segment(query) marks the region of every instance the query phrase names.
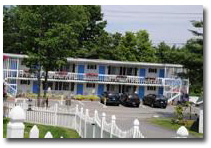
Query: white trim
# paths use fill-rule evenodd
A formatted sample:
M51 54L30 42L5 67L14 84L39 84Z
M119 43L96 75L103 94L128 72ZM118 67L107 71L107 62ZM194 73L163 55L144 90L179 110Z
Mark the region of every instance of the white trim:
M121 61L108 60L96 59L91 59L75 58L67 58L67 61L71 62L80 63L86 63L101 64L118 65L136 66L141 67L139 66L144 66L161 67L172 67L183 68L183 65L177 64L170 64L158 63L154 63L138 62ZM5 56L19 58L25 58L29 56L26 55L17 54L3 53Z

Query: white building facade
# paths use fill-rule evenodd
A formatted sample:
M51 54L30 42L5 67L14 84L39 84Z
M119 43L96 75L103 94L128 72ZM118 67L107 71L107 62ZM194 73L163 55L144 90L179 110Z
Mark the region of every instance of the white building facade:
M67 58L67 65L60 68L56 71L49 71L48 82L48 86L51 87L52 93L59 93L67 95L74 94L84 94L82 95L94 94L99 95L103 93L101 92L108 91L120 93L126 92L131 93L137 92L140 98L148 94L161 94L165 95L168 99L173 99L177 97L182 93L189 93L189 81L186 79L182 79L177 76L177 74L184 71L183 66L176 64L161 64L155 63L133 62L128 62L108 60L92 59L71 58ZM19 93L38 93L37 75L29 72L29 68L25 66L23 59L28 57L25 55L4 53L3 69L4 75L4 80L7 84L8 88L8 93L15 95ZM41 73L41 80L44 81L44 76L45 74L43 70ZM41 88L41 92L44 90L42 82Z

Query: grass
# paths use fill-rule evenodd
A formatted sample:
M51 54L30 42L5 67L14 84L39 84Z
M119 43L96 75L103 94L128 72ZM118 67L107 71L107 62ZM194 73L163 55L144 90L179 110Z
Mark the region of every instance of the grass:
M49 130L53 136L53 138L60 138L62 136L64 138L80 138L77 132L73 130L66 128L52 126L48 126L44 125L36 124L39 130L39 138L44 138L45 135ZM29 138L29 133L31 129L35 124L28 123L24 123L25 125L25 129L24 138ZM6 138L7 122L8 124L9 120L8 118L4 118L3 121L3 137Z
M149 122L156 125L163 127L167 129L172 129L176 131L181 125L180 124L172 123L171 119L173 118L152 118L148 120L150 121ZM203 138L203 134L201 133L197 133L199 132L194 131L194 129L192 129L192 126L194 122L193 120L187 120L186 124L187 123L186 125L185 125L189 132L189 133L195 137L199 138Z

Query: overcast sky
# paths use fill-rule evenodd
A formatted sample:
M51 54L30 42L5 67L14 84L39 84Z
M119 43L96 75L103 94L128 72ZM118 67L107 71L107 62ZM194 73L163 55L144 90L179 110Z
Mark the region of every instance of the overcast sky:
M172 5L167 6L159 5L154 6L146 5L139 6L135 5L125 6L117 6L107 5L102 7L102 11L104 14L104 20L107 20L107 25L106 30L111 33L118 32L124 33L126 31L137 31L141 29L146 29L150 33L150 37L153 43L158 43L164 41L171 45L175 43L178 45L183 45L180 43L184 43L193 36L188 30L193 28L190 22L192 20L203 20L203 6L199 5L185 6L184 4L183 6L177 5L178 6Z

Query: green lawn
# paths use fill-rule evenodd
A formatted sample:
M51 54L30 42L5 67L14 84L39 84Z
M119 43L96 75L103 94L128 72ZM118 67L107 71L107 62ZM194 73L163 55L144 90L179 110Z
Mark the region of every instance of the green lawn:
M44 138L45 135L49 130L52 134L54 139L55 138L60 138L62 136L64 138L80 138L77 132L73 130L65 128L52 126L49 126L36 124L39 130L40 136L39 138ZM27 123L23 123L25 124L25 131L24 138L29 138L29 133L34 124ZM3 137L6 138L6 134L7 124L9 121L9 119L4 118L3 121Z
M181 125L177 124L173 124L171 121L171 118L152 118L148 120L150 123L163 127L168 129L172 129L176 131ZM191 135L195 136L193 137L203 138L203 134L197 132L192 129L191 127L193 123L193 121L191 120L189 121L188 122L188 123L186 127Z

